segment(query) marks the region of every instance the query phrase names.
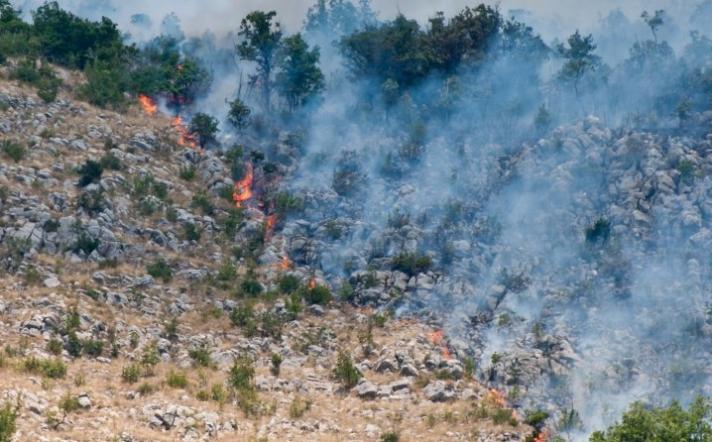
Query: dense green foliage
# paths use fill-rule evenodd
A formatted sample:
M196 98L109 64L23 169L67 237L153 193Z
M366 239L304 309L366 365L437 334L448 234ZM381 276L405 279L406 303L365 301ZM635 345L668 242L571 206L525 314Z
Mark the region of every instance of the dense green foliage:
M635 403L623 416L621 422L615 424L604 432L596 432L590 437L590 442L657 442L688 441L712 441L712 428L710 421L712 410L708 401L700 397L695 400L686 411L676 402L665 408L656 408L648 407L641 403Z
M9 403L5 403L0 409L0 442L11 442L16 431L17 427L16 422L19 412L18 407L14 406Z
M299 33L283 40L279 56L279 65L280 71L277 75L276 80L279 90L292 108L297 107L322 90L324 86L324 77L318 65L320 56L319 47L311 49Z

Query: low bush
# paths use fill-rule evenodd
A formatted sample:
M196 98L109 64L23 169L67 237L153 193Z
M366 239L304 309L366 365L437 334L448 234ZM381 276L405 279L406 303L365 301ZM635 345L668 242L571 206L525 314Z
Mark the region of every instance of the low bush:
M14 406L9 403L5 403L0 409L0 442L11 442L17 429L16 421L19 414L19 406Z
M130 364L130 365L123 367L121 375L123 382L131 384L138 382L141 374L141 367L137 364Z
M360 372L354 364L350 354L344 351L341 351L338 356L336 365L333 371L334 378L347 390L349 390L355 386L362 376Z
M146 268L147 273L154 278L159 279L166 283L170 282L172 278L172 271L170 266L164 259L160 259L148 265Z
M166 381L167 385L173 388L186 389L188 385L188 381L185 373L180 372L170 371L167 376Z
M17 142L9 140L3 140L1 145L1 149L4 156L10 159L16 163L18 163L24 158L26 154L26 150L24 146Z

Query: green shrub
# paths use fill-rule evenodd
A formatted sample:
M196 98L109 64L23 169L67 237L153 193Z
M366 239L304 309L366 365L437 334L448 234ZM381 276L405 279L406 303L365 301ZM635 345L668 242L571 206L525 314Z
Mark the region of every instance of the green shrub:
M56 356L58 356L62 353L63 347L63 342L57 339L51 339L47 344L47 350L51 353Z
M249 277L240 282L240 291L243 296L253 297L257 296L263 292L263 287L257 280L252 278L253 277Z
M80 194L77 201L77 206L83 209L87 214L94 215L99 214L107 208L107 202L101 189L86 191Z
M189 351L189 355L194 362L195 365L203 367L213 367L213 362L211 358L209 350L205 347L198 347L200 348L193 349Z
M9 403L5 403L0 409L0 442L12 442L15 433L17 429L16 421L19 414L19 406L14 406Z
M59 91L60 81L53 79L46 79L39 82L37 93L38 97L42 99L45 103L51 103L55 101L58 95Z
M228 383L232 388L238 391L253 390L254 386L253 382L255 375L255 371L253 361L247 357L239 357L241 358L236 358L229 372Z
M109 170L119 171L122 169L122 165L121 161L117 156L112 153L106 153L100 160L100 164L104 169Z
M354 364L350 354L344 351L341 351L338 356L336 365L333 371L333 374L336 380L341 383L345 389L349 390L355 386L362 376L360 372Z
M662 441L707 441L712 440L712 427L710 423L712 412L709 400L698 396L692 403L686 411L677 402L673 402L669 407L656 408L647 406L639 402L633 404L623 416L621 422L613 425L605 431L594 432L589 442Z
M328 304L331 300L331 293L327 286L317 285L310 288L303 289L302 295L305 301L309 304L315 304L324 305Z
M24 371L31 373L40 374L45 377L53 379L60 379L65 377L67 371L66 366L60 359L39 359L33 357L25 359L22 364Z
M237 270L235 266L231 262L227 261L220 267L216 276L216 280L223 282L229 282L234 281L237 277Z
M87 160L78 170L80 177L78 184L81 187L85 187L100 180L103 172L103 168L100 163L92 160Z
M592 244L604 244L608 242L610 236L611 230L611 224L607 219L603 218L599 218L592 226L586 229L585 234L586 242Z
M284 275L279 278L278 283L278 287L280 292L284 294L289 294L293 293L299 289L300 285L300 281L298 277L293 275Z
M118 110L124 110L127 106L127 102L124 92L127 87L125 75L121 71L122 67L103 62L94 62L84 70L86 76L87 82L79 87L78 92L80 97L90 103L100 107Z
M83 350L86 355L94 357L98 357L102 355L104 347L104 342L100 340L87 339L89 340L83 341Z
M79 254L80 252L85 254L86 256L90 255L93 251L97 249L99 245L99 240L90 237L85 231L81 231L78 236L76 241L72 247L71 250L75 253Z
M214 211L214 207L210 199L205 192L199 192L194 195L191 203L191 207L199 209L205 215L213 215Z
M126 383L131 384L138 382L141 372L141 367L137 364L130 364L130 365L123 367L121 375L122 380Z
M37 285L41 279L41 275L39 271L33 266L29 266L25 271L24 278L26 284L31 285Z
M184 234L184 238L188 241L193 241L197 242L200 241L202 234L201 230L197 228L196 224L189 223L183 224Z
M194 166L190 165L188 166L184 166L180 167L179 173L179 177L184 180L187 181L193 181L196 175L196 170Z
M240 225L244 218L244 214L242 208L232 208L228 211L228 215L222 222L224 231L227 237L231 239L235 236L237 232Z
M246 327L254 323L254 312L251 306L247 305L240 305L233 310L230 315L230 319L233 324L238 327Z
M20 162L25 156L26 150L24 146L20 143L8 140L3 140L1 150L2 148L3 155L10 159L16 163Z
M518 423L511 409L502 408L498 408L491 413L491 418L494 424L499 425L507 424L511 426L517 426Z
M432 259L426 255L419 255L412 253L402 253L391 258L391 269L403 272L410 276L414 276L421 273L427 272L432 266Z
M66 414L77 411L81 408L78 398L72 396L67 392L62 398L59 403L58 407L66 413Z
M222 404L222 403L226 402L227 398L227 393L224 388L222 384L214 384L211 389L210 394L212 400Z
M146 267L146 270L149 275L157 279L161 279L165 283L171 282L172 276L172 271L170 266L164 259L159 259Z
M146 382L144 382L137 388L137 392L143 396L147 396L157 391L157 387L154 385L150 383Z
M290 404L289 411L289 415L291 419L298 419L302 417L306 412L310 410L312 405L312 401L303 399L301 396L295 396L295 397Z
M166 381L167 385L173 388L186 389L188 385L188 381L185 373L170 371L167 376Z
M379 442L399 442L400 439L398 433L394 432L389 432L385 433L380 437Z
M80 356L82 352L83 347L83 343L78 337L75 330L73 329L67 334L67 343L66 345L68 353L75 358Z
M281 368L281 365L283 361L283 357L278 353L273 353L271 357L271 365L270 369L273 375L275 376L279 376Z

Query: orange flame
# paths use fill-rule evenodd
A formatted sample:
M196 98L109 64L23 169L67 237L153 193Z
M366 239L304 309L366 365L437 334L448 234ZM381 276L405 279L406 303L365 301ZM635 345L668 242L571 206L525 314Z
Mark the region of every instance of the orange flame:
M450 360L452 357L446 342L445 337L443 330L435 330L435 331L428 333L427 337L429 341L433 344L441 347L441 356L446 360Z
M506 399L503 393L495 389L490 389L488 392L487 399L493 403L496 407L503 408L507 405Z
M289 270L292 266L292 264L288 256L285 255L282 259L279 264L280 269L284 271L285 271Z
M198 143L194 136L183 123L182 117L178 115L171 120L171 126L175 128L179 135L179 145L184 146L190 147L194 149L198 148Z
M267 216L266 221L264 238L265 242L267 242L271 239L274 229L274 227L276 223L276 216L277 215L274 214Z
M308 284L308 288L311 289L313 289L317 287L317 283L315 278L311 278Z
M547 429L543 429L533 440L533 442L548 442L549 438L549 433Z
M252 189L253 179L253 169L252 165L249 161L246 166L246 171L243 179L235 182L233 196L233 200L238 208L242 207L243 203L249 200L253 195ZM268 218L268 229L269 227L269 216Z
M146 113L150 115L154 115L158 109L156 104L153 99L148 96L141 94L138 98L141 106Z

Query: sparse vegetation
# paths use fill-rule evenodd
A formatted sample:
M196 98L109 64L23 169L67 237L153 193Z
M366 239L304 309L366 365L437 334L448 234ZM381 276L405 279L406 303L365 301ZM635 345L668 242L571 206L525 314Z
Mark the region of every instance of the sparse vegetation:
M170 282L172 278L172 271L170 266L164 259L160 259L150 264L146 267L146 271L149 275L166 283Z
M333 373L336 380L340 382L345 389L349 390L355 386L361 378L361 374L354 364L350 354L342 350L338 355L336 363Z

